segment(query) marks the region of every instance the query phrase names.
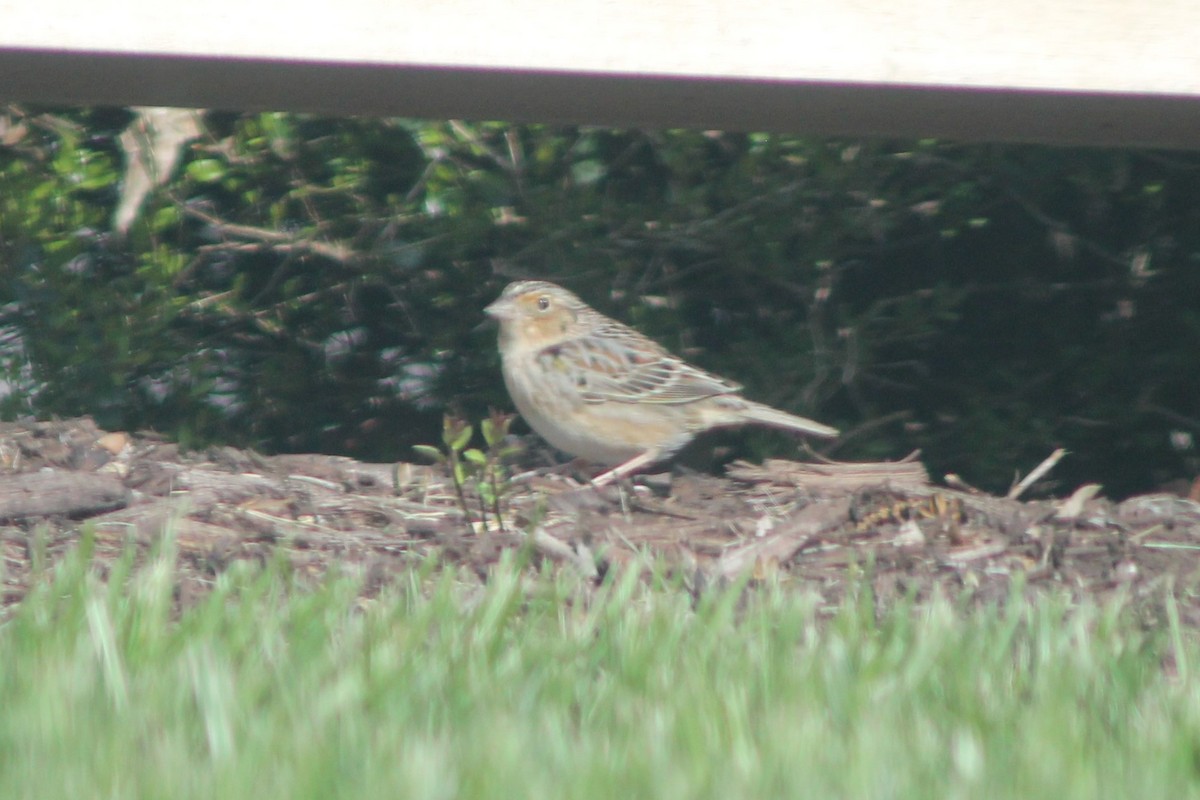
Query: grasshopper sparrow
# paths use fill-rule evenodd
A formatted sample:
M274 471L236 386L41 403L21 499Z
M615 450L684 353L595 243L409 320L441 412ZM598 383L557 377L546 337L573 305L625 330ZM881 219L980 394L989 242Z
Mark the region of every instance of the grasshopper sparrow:
M740 397L741 386L686 363L637 331L594 311L572 292L544 281L520 281L511 284L484 311L500 322L499 343L504 379L512 400L527 423L550 444L568 454L613 467L593 481L597 486L609 483L674 454L703 431L752 423L823 437L837 437L836 429Z

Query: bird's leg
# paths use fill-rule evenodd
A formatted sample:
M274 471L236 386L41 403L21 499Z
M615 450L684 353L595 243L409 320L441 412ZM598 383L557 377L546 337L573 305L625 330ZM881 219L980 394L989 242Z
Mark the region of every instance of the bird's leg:
M601 474L592 480L592 484L596 487L602 487L628 476L644 467L659 461L662 457L656 449L651 449Z

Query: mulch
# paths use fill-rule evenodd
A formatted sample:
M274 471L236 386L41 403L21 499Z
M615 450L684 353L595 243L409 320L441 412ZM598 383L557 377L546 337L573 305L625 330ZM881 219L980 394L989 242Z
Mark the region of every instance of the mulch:
M936 485L915 459L879 464L809 463L775 460L759 465L735 462L722 477L692 474L650 477L644 484L597 489L565 475L533 471L516 476L501 498L500 518L468 488L461 499L444 467L415 464L373 464L327 455L264 455L226 447L187 452L155 435L102 431L88 417L63 421L0 423L0 609L10 608L78 546L86 530L91 538L93 570L102 578L122 554L144 559L170 535L176 555L176 597L185 606L204 596L219 575L239 563L262 564L285 557L302 579L319 580L331 570L360 577L363 596L372 596L434 557L483 582L506 551L519 550L597 584L613 569L667 570L696 592L738 580L774 582L814 592L832 609L866 584L881 607L903 598L953 597L970 604L1001 604L1015 592L1059 595L1070 601L1124 599L1150 624L1161 624L1168 612L1190 627L1200 625L1200 501L1170 494L1143 495L1114 503L1087 485L1061 498L1028 500Z

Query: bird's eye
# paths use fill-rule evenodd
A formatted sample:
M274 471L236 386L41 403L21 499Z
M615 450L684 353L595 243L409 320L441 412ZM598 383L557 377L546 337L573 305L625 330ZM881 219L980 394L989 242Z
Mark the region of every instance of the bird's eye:
M540 311L546 311L550 306L550 300L548 296L540 296L537 301L537 306Z

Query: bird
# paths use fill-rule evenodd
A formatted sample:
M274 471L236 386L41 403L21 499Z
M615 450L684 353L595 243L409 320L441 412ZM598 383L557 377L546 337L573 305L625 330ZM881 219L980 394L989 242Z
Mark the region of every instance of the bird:
M741 397L742 386L687 363L638 331L591 308L574 293L554 283L538 280L520 280L509 284L484 312L499 322L498 344L504 381L516 409L533 430L559 451L611 468L593 479L593 485L604 486L672 456L698 435L708 430L754 424L793 431L814 437L833 438L840 434L835 428Z

